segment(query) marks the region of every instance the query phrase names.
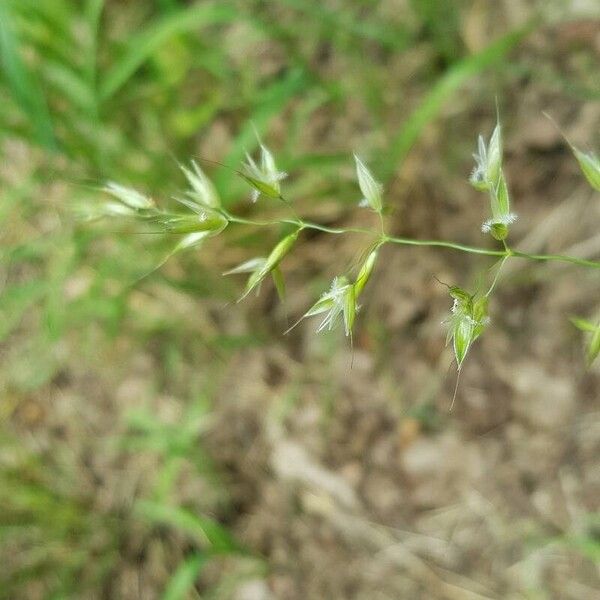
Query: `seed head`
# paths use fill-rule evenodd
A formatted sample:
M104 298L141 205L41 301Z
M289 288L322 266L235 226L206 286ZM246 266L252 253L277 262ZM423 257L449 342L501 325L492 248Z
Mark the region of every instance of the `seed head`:
M371 173L368 168L358 156L354 154L356 167L356 171L360 189L364 198L360 201L360 205L368 207L380 214L383 207L382 195L383 191L383 187L381 183L377 182Z
M586 345L586 356L588 367L592 364L600 353L600 323L595 324L583 318L574 316L570 318L571 321L576 327L590 336Z
M487 148L483 137L479 134L478 141L478 151L473 154L476 164L470 178L470 183L479 191L487 191L491 189L495 186L501 171L502 165L502 150L501 127L498 122L489 141Z
M204 208L198 210L194 213L174 213L157 211L147 219L157 225L166 232L176 234L184 234L200 232L207 232L212 235L218 234L227 226L228 222L219 212Z
M587 180L594 190L600 191L600 160L596 154L592 152L585 153L572 146L572 148L574 153L579 163L582 172Z
M488 192L490 198L491 218L485 221L482 226L482 232L489 233L497 240L504 240L508 235L509 230L508 226L516 220L516 215L510 212L510 198L507 183L502 168L502 149L501 126L497 123L487 148L482 135L478 139L478 152L473 155L476 165L469 179L470 183L479 191Z
M355 294L353 286L346 277L342 276L334 278L329 290L323 294L319 299L305 314L302 318L305 318L325 313L324 317L317 329L318 333L325 329L332 330L343 318L346 335L349 335L352 329L357 308L355 301Z
M452 286L449 293L453 299L453 304L451 308L451 314L446 321L449 325L447 343L452 342L458 369L460 369L470 347L483 331L485 327L489 322L488 311L488 300L486 296L477 298L456 286Z
M195 207L216 209L222 205L218 194L213 184L196 162L192 160L190 169L182 165L180 167L187 179L191 187L186 193L189 198L187 205L193 210L197 210Z
M155 205L152 199L149 198L136 190L121 185L114 182L108 182L103 189L103 190L111 195L127 207L134 210L149 209L154 208Z
M354 284L356 298L359 296L370 278L372 272L377 258L378 249L376 248L370 252L361 267Z
M253 188L251 196L252 202L256 202L261 195L276 199L281 199L281 190L279 182L287 176L287 173L278 171L272 154L266 146L261 143L261 158L258 166L249 154L246 154L246 162L239 173Z
M332 282L329 290L321 295L319 299L300 319L298 323L305 318L326 313L317 329L317 333L326 329L331 330L336 327L339 322L343 320L346 337L351 335L357 314L360 309L357 300L368 281L374 268L378 252L378 246L370 250L360 269L356 279L353 283L345 276L336 277Z
M291 250L297 239L300 230L296 230L282 239L278 243L266 258L261 257L252 259L224 273L224 275L243 273L250 273L244 293L240 300L244 298L254 289L259 289L261 284L266 277L271 274L280 297L284 296L285 289L282 275L278 268L280 263L287 254Z

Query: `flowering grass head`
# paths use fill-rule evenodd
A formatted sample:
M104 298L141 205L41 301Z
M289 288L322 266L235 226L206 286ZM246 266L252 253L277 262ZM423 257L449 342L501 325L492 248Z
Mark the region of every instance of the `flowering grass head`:
M260 147L261 153L260 162L257 164L249 154L246 154L246 163L242 166L242 170L238 172L240 176L250 184L253 189L251 195L252 202L256 202L261 195L274 199L283 199L281 193L280 181L287 177L287 173L278 170L273 156L269 149L261 142Z
M354 322L357 309L356 302L356 296L354 287L344 275L334 278L328 291L322 294L315 304L301 318L305 318L324 314L324 317L318 327L317 332L325 330L333 330L343 319L346 336L350 335Z
M488 300L487 296L472 295L457 286L452 286L449 291L453 301L450 317L445 321L448 325L447 343L452 342L458 370L460 370L472 343L479 337L489 322L488 311Z
M190 169L181 164L180 167L187 179L190 185L190 189L186 191L186 204L193 210L197 207L202 207L212 209L217 209L221 207L221 201L216 189L213 184L196 162L192 160Z
M325 315L318 327L317 332L325 330L332 330L343 321L345 336L350 336L354 327L356 316L360 309L357 301L370 278L377 260L379 245L369 250L358 272L357 278L353 282L345 275L334 278L328 291L324 292L311 308L299 320L306 318L323 314Z
M297 229L280 240L270 253L265 259L261 257L252 259L224 273L226 275L242 273L250 273L244 293L240 299L241 300L254 290L259 288L266 277L271 274L280 298L283 299L285 295L285 284L279 266L284 257L288 254L296 242L300 231L301 230Z
M487 146L482 135L478 135L477 152L473 154L476 165L470 176L470 183L479 191L490 191L497 181L500 175L502 168L502 144L501 125L497 123Z
M574 316L569 319L575 327L586 334L587 334L588 338L586 345L586 357L588 366L591 366L600 353L600 323L595 324L581 317Z
M490 198L491 218L482 223L482 232L489 233L497 240L502 241L508 237L509 227L517 218L515 214L510 212L510 201L509 192L502 166L503 154L501 127L498 121L487 146L482 136L478 137L478 151L473 155L476 165L469 180L475 189L482 192L487 192Z
M583 152L573 146L572 148L575 156L580 166L581 170L588 182L595 191L600 191L600 160L594 152Z
M383 185L377 181L363 161L355 154L354 155L357 177L363 197L360 202L360 206L367 207L378 213L382 213L383 205L382 195L383 193Z
M218 235L228 226L228 220L219 209L220 201L213 185L197 165L192 162L192 170L182 167L192 189L184 191L173 199L190 210L187 212L181 212L159 208L154 200L137 190L109 181L102 189L110 198L102 202L78 207L79 215L87 219L117 218L140 223L154 233L161 233L181 236L167 258L176 252L198 246L206 239Z
M335 228L303 220L293 211L292 218L259 222L235 216L225 209L215 188L206 174L195 162L181 167L189 187L173 197L186 211L168 210L159 207L152 198L136 190L111 182L102 189L110 197L101 205L90 207L88 216L92 218L107 217L139 221L161 233L182 236L173 251L193 247L218 234L231 225L251 225L256 227L293 226L293 230L279 240L268 254L249 259L224 274L248 274L246 285L240 300L253 291L258 292L266 279L271 277L281 300L285 298L285 284L280 264L296 246L301 232L307 228L322 233L371 235L373 239L364 252L355 277L346 273L334 278L330 286L300 318L296 324L308 317L321 317L316 331L332 330L343 324L345 335L351 338L360 309L359 300L376 266L381 246L388 244L441 247L495 258L499 267L487 294L470 293L458 286L448 286L453 303L447 323L447 344L451 343L459 374L471 347L489 324L488 303L505 262L514 258L544 261L558 260L600 269L600 262L569 256L532 254L510 249L506 241L510 226L516 217L510 210L510 198L503 166L501 126L497 123L488 143L479 135L475 157L476 165L469 179L474 188L489 195L491 216L483 223L482 230L503 243L499 249L478 248L441 240L420 240L390 236L386 233L383 215L383 186L359 157L354 155L357 180L363 197L362 203L380 216L380 231L357 228ZM262 197L284 200L279 182L287 175L278 170L272 154L260 140L260 159L257 164L249 154L243 169L236 172L252 186L252 200ZM600 191L600 162L595 154L582 152L571 146L585 178L595 191ZM600 353L600 326L575 316L572 322L589 337L586 351L588 363L592 363Z

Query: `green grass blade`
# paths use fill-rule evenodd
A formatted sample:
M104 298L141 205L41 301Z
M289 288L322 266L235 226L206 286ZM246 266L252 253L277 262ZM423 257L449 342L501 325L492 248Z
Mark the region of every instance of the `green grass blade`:
M4 340L14 328L18 326L22 317L29 308L43 296L46 291L47 286L44 281L38 280L13 286L3 292L0 298L0 341Z
M157 8L163 12L169 12L175 10L179 4L178 0L155 0L156 4L157 4Z
M19 46L19 40L9 7L5 2L0 2L0 50L2 70L14 97L26 113L33 127L38 143L45 147L53 150L57 148L52 123L45 98L33 75L22 59Z
M192 587L207 560L206 554L193 554L182 563L169 581L165 590L162 596L162 600L183 600L187 597L187 593Z
M95 86L96 80L97 63L98 41L101 18L104 7L104 0L87 0L84 12L86 22L88 27L89 35L88 45L86 51L86 57L85 66L88 83Z
M425 128L440 112L445 102L470 78L496 63L500 62L532 29L534 25L530 25L524 28L511 32L492 43L479 53L470 56L451 67L439 80L428 93L423 101L410 115L393 141L389 150L382 159L382 167L380 171L385 179L389 179L402 162Z
M197 514L183 508L140 499L136 506L136 512L149 521L158 524L167 525L175 528L195 539L202 545L217 553L236 553L242 550L225 527L213 520Z
M124 54L109 70L105 75L100 87L100 96L103 101L107 100L117 92L134 74L141 65L167 40L174 35L194 30L200 27L212 24L228 22L235 18L236 14L232 8L224 5L210 5L203 4L196 5L167 14L151 24L138 34L132 37Z
M327 7L325 3L318 0L310 2L306 0L282 0L284 4L309 16L323 28L323 33L327 38L332 39L336 37L340 31L349 33L354 37L376 42L382 46L395 51L401 51L408 47L412 39L412 35L407 27L400 28L395 24L389 24L384 21L378 21L355 14L350 10L335 10Z
M410 4L424 26L426 34L433 46L443 58L451 64L455 61L460 51L460 22L461 16L454 0L411 0Z
M204 529L203 524L194 514L182 508L143 500L136 503L136 512L150 522L155 524L166 525L173 527L188 535L204 546L210 546L210 541Z
M70 101L72 107L83 111L89 113L93 108L95 100L94 95L94 90L90 88L87 81L69 66L52 60L46 60L45 70L46 81L53 86L62 97Z

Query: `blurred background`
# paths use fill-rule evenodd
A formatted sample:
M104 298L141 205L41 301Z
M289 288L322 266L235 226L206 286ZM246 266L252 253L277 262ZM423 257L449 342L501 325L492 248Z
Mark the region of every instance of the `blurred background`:
M512 230L512 243L523 250L600 257L600 206L546 112L583 148L600 148L600 9L597 0L240 0L208 2L176 0L3 0L0 4L1 100L0 223L0 599L447 599L600 599L600 409L600 366L585 370L583 340L567 316L597 317L600 282L596 273L565 265L509 262L491 304L492 324L468 355L453 411L449 410L456 376L442 323L451 305L443 281L469 288L492 260L442 249L385 247L363 298L352 351L341 330L316 336L314 322L305 321L285 337L282 332L366 249L364 235L305 234L283 264L289 299L282 307L271 285L237 305L244 281L220 276L224 270L271 249L283 231L234 226L198 249L176 255L148 277L174 245L173 237L135 234L111 223L80 224L70 206L95 201L106 179L134 187L165 204L185 183L177 163L201 156L233 166L257 147L254 126L290 176L283 188L300 214L325 225L377 227L375 216L360 208L351 152L359 152L386 186L388 230L398 235L492 245L480 232L488 201L467 185L477 133L491 134L498 105L504 123L506 172L518 220ZM282 215L282 207L267 199L251 206L246 185L227 168L205 164L228 209L241 216L269 219Z

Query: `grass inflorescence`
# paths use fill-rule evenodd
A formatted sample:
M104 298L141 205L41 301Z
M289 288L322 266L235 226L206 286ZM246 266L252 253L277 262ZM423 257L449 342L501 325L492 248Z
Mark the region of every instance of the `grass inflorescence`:
M482 230L502 245L498 248L475 247L444 240L426 240L392 236L386 233L384 214L384 186L376 178L363 160L354 154L357 182L362 196L359 205L375 212L379 216L380 229L329 227L299 218L291 207L293 217L259 221L237 217L224 208L209 178L195 161L190 169L182 167L190 186L178 200L192 211L188 214L163 212L148 198L139 192L113 183L106 186L105 191L113 197L111 201L95 206L91 214L95 217L132 217L142 222L153 224L166 233L185 235L172 252L196 246L206 239L217 235L230 224L251 225L257 227L292 226L292 232L281 238L266 256L252 258L226 271L226 275L249 274L241 300L254 291L258 292L264 280L270 275L281 300L285 300L285 282L280 265L299 242L303 230L313 230L336 235L357 233L369 235L374 239L355 278L345 272L334 278L328 291L324 292L297 322L310 317L322 315L317 331L330 330L342 322L346 337L351 336L360 307L358 300L376 265L379 248L387 244L446 248L457 251L494 257L500 261L497 270L486 294L479 290L469 293L457 286L450 286L450 295L453 301L448 327L447 343L451 342L459 372L473 342L481 335L488 322L488 301L497 284L503 267L510 259L524 259L540 262L566 262L589 268L600 268L600 262L566 255L526 253L508 245L509 227L518 218L511 212L507 179L504 172L501 125L498 121L488 143L479 135L474 169L469 180L474 189L489 195L491 216L482 224ZM278 170L272 152L260 141L260 159L257 163L248 153L242 169L236 172L251 188L251 199L254 203L260 198L288 203L282 193L280 181L288 175ZM596 189L600 174L600 164L593 154L585 154L573 147L575 156L587 181ZM579 319L574 322L579 328L593 333L588 352L588 362L592 362L599 353L597 327Z

